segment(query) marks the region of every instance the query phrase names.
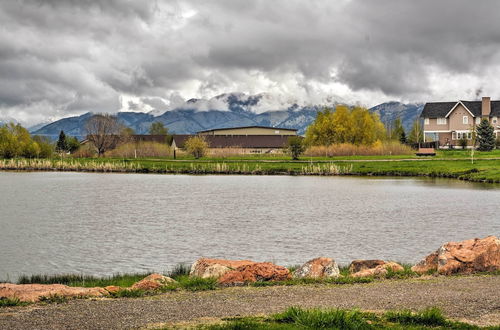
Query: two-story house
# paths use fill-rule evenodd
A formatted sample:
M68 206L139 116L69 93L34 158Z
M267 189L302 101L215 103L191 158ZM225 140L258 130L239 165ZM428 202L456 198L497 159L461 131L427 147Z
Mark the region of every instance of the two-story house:
M494 128L496 138L500 135L500 101L491 101L489 97L483 97L481 101L436 102L426 103L420 116L424 121L424 141L439 141L439 146L457 146L460 139L464 138L468 140L472 140L472 128L480 123L483 118L488 119Z

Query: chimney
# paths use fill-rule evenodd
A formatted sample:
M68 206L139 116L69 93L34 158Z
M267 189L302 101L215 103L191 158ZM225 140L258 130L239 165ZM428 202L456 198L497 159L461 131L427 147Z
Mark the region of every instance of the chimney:
M490 97L482 97L482 117L489 117L491 112L491 102Z

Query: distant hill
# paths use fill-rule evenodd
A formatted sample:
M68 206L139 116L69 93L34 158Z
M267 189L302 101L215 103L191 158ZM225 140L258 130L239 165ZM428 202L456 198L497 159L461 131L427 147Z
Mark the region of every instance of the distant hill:
M423 103L407 104L396 102L387 102L373 107L369 110L378 114L381 120L386 126L392 122L399 117L401 119L403 126L408 133L410 131L414 121L421 113L423 109L424 105Z
M285 110L273 110L273 107L283 109L283 104L266 94L248 95L236 93L223 94L209 100L199 99L192 99L177 107L158 115L150 113L128 112L120 112L116 115L125 125L134 129L137 134L147 134L150 124L156 121L162 122L168 128L170 133L183 134L190 134L203 130L218 128L257 125L299 129L298 134L304 134L306 129L315 118L318 111L323 109L325 105L318 105L303 107L294 104L285 106ZM423 104L404 104L396 102L388 102L369 109L379 115L383 123L390 123L399 116L402 120L404 127L409 130L414 120L422 112ZM36 135L43 135L56 138L62 129L66 134L81 138L85 137L84 124L92 114L87 113L80 116L64 118L44 126L31 132ZM334 107L334 104L326 106Z

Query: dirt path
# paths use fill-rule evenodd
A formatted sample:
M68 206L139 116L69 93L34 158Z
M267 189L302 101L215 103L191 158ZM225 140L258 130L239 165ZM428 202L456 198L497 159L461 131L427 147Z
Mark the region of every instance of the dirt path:
M76 300L58 305L5 308L0 309L0 329L118 329L165 325L172 322L190 321L202 318L215 318L279 312L289 306L319 307L337 307L346 308L357 307L367 310L408 309L420 309L431 306L436 306L442 309L448 317L483 325L500 325L500 276L471 276L469 277L443 277L424 280L398 280L384 281L366 284L327 286L300 286L257 288L230 288L207 292L177 292L143 298L136 298L85 300Z

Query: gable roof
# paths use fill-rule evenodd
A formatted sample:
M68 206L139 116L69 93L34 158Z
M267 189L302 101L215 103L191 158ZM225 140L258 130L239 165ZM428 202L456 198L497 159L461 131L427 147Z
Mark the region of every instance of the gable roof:
M451 110L452 110L460 103L465 106L467 110L469 110L472 115L476 117L481 115L482 101L459 101L457 102L432 102L426 103L420 116L420 117L425 118L443 118L447 116ZM490 116L500 116L500 101L491 101L491 111Z
M280 135L203 135L203 137L207 142L210 148L228 148L232 147L245 148L283 148L288 143L288 139L292 136ZM183 148L185 143L188 138L195 136L196 135L173 135L173 143L175 142L176 147Z
M214 128L216 129L205 130L197 132L198 133L204 133L221 130L229 130L240 129L255 128L259 128L276 130L280 130L297 131L297 129L289 128L272 127L268 126L263 126L256 125L252 126L248 126L234 127Z

